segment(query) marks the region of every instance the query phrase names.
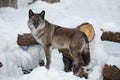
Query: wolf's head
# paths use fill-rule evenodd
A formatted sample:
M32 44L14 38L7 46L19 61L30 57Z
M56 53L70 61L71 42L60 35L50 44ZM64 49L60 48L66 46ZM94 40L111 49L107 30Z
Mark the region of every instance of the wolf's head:
M40 13L35 13L30 9L28 14L29 16L28 25L31 30L35 29L39 29L37 28L41 29L44 28L45 24L45 20L44 19L45 15L45 11L44 10Z

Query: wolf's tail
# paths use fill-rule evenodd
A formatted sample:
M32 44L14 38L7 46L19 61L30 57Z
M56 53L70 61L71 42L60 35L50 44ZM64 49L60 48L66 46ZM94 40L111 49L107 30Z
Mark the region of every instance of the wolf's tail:
M84 62L83 66L87 66L90 62L90 52L88 47L86 51L86 48L84 51L83 49L82 56Z

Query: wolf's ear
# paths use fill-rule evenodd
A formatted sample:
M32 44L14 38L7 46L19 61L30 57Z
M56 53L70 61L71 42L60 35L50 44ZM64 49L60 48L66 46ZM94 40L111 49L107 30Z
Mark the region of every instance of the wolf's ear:
M45 11L43 10L40 14L40 15L44 20L45 15Z
M30 8L29 13L29 18L31 18L34 14L32 10Z

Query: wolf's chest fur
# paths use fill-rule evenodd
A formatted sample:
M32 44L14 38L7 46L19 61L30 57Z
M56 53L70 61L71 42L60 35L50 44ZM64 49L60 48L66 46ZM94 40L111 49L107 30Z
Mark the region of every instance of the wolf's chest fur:
M32 31L32 35L37 41L38 42L41 44L42 44L42 35L44 34L44 30L33 29L35 30Z

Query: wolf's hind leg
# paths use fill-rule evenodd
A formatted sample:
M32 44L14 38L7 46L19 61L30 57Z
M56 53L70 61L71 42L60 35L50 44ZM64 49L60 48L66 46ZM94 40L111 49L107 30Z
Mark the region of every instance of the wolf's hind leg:
M73 70L74 74L74 75L78 76L81 69L82 69L83 65L83 61L81 55L77 57L79 58L75 60L74 58Z
M78 76L79 70L81 70L84 63L82 57L81 53L79 51L75 49L73 50L72 48L71 54L73 58L74 61L73 66L73 71L74 75Z
M64 67L64 71L67 72L71 71L73 64L72 63L74 62L67 57L63 55L63 59Z

